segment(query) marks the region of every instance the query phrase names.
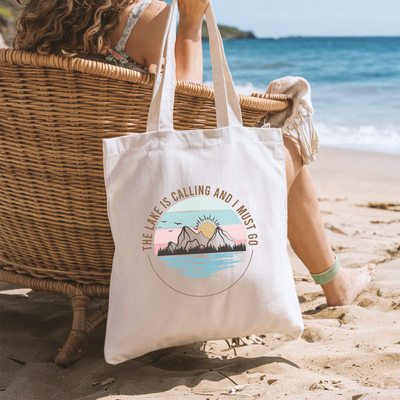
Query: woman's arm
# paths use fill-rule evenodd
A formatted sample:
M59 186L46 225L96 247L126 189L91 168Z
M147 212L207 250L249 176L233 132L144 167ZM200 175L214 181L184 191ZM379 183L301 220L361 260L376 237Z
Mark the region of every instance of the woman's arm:
M205 11L209 3L209 0L178 0L178 4L180 15L179 25L175 50L176 54L176 69L177 79L197 83L202 83L203 75L203 67L202 44L201 38L202 34L202 23Z
M203 68L201 34L201 29L204 13L210 0L178 0L178 4L180 15L176 46L176 69L177 79L197 83L202 83ZM158 0L154 0L147 8L134 27L126 45L125 52L135 61L146 66L150 72L156 72L164 32L168 17L169 7L165 2ZM130 6L121 17L121 27L125 26L131 10Z

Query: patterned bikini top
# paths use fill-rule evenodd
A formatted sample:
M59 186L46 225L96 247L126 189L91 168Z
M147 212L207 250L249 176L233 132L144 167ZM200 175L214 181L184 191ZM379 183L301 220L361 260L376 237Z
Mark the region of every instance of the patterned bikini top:
M141 65L132 59L125 53L125 49L126 43L130 35L133 28L147 7L151 4L153 0L145 0L135 5L128 19L127 24L121 37L117 43L114 49L108 49L108 54L100 60L109 64L115 65L143 72L148 72L147 68Z

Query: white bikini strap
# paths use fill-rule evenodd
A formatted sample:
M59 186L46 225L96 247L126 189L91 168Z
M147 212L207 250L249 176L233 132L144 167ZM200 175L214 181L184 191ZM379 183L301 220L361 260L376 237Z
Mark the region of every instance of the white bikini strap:
M122 52L126 50L125 49L126 43L130 35L133 28L147 7L151 4L153 0L145 0L135 5L128 19L127 24L121 37L115 47L114 50L118 52Z

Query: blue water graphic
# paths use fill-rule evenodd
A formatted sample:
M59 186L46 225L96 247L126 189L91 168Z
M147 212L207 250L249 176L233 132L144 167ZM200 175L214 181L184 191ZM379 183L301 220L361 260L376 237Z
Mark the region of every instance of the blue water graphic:
M242 261L237 254L229 253L216 253L212 254L188 255L157 257L157 260L161 261L165 264L165 268L170 267L176 270L176 273L186 275L189 279L206 278L218 275L218 273L222 270L234 267L238 263Z

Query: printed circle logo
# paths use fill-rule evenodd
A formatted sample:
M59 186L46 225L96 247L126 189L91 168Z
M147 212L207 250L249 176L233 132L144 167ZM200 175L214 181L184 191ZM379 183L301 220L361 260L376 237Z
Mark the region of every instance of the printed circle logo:
M251 260L251 252L246 251L246 232L242 221L229 204L219 199L204 197L192 197L183 200L173 206L160 217L154 236L154 256L149 257L152 266L158 277L170 288L182 294L199 297L211 296L227 290L240 280L247 270Z

